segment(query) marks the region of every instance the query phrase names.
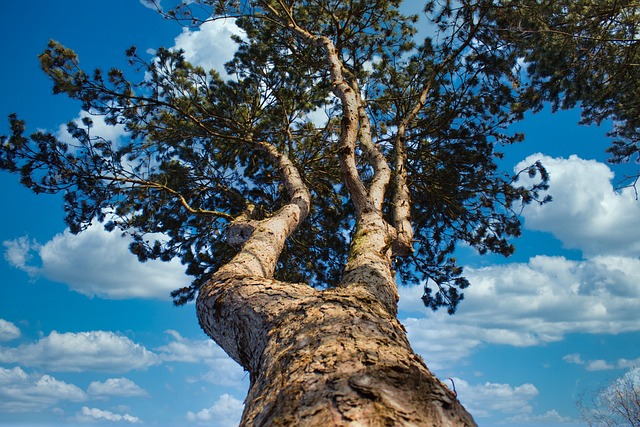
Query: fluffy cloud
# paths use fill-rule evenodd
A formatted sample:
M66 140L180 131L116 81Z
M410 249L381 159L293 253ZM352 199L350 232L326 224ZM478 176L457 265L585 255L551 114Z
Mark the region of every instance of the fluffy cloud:
M166 332L174 339L169 343L155 349L161 359L167 362L177 362L205 364L208 368L206 373L203 377L197 378L188 378L187 381L206 381L216 385L242 387L243 385L243 380L246 376L241 367L234 361L213 341L209 339L201 340L193 340L182 337L178 332L171 330Z
M219 427L232 427L238 425L241 417L244 405L241 401L228 394L222 394L212 407L203 409L196 413L189 411L186 416L188 421L197 422L211 422L213 419Z
M580 249L588 257L595 255L609 255L640 256L640 205L632 188L615 191L612 181L615 175L606 164L591 160L585 160L573 155L568 158L554 158L541 154L535 154L528 157L516 166L514 170L519 170L539 159L550 174L550 186L549 193L555 200L550 204L528 206L525 210L525 226L529 229L550 232L562 241L566 247Z
M24 366L34 367L61 372L79 372L88 370L110 372L125 372L137 369L144 369L160 363L158 356L144 347L135 343L126 337L105 331L97 331L74 333L59 333L55 331L35 343L21 345L14 348L0 347L0 363L18 363Z
M567 245L585 251L585 260L572 260L559 256L534 256L528 262L497 265L480 268L467 268L464 273L473 285L465 291L465 300L453 318L444 313L432 313L424 308L420 300L422 287L401 288L400 308L413 346L430 361L430 366L438 368L465 358L483 343L529 346L561 340L567 333L610 333L640 331L640 319L637 314L640 303L640 206L631 192L616 193L611 183L612 173L606 165L572 156L568 159L555 159L542 155L533 155L522 162L517 168L541 159L551 175L551 193L555 200L548 205L527 207L524 212L526 227L553 233ZM609 368L618 364L593 361L587 366L592 370Z
M126 378L111 378L103 382L99 382L95 381L90 384L87 391L90 395L97 397L106 397L110 396L125 397L139 397L148 396L147 392L132 381Z
M87 396L83 391L74 385L60 381L49 375L30 375L18 367L7 369L0 367L0 412L30 412L39 411L63 401L70 401L77 402L85 400Z
M119 414L109 411L95 408L91 408L84 406L76 415L75 420L82 423L104 422L104 421L121 423L122 422L134 424L143 422L139 418L128 414Z
M526 414L531 413L532 408L529 402L539 394L538 390L534 385L529 383L514 387L510 385L487 382L483 384L476 385L472 385L461 379L453 378L459 399L474 416L480 418L489 416L494 413L511 414Z
M24 237L3 243L5 250L5 259L15 267L20 268L34 277L41 276L53 281L67 284L72 290L90 296L97 296L113 299L136 298L149 298L168 299L170 291L189 283L190 279L185 276L184 268L176 258L169 263L156 260L140 263L134 255L129 252L128 246L131 241L129 237L123 237L120 232L106 232L102 224L94 222L84 231L77 235L72 234L68 229L52 238L49 242L41 245ZM35 254L39 259L40 267L30 263Z
M473 285L465 291L465 300L454 317L442 312L432 313L424 308L420 300L422 287L401 288L400 310L404 313L421 313L420 316L409 317L403 320L414 348L423 354L436 367L462 359L483 343L529 346L561 340L568 333L616 333L640 330L640 319L637 315L637 308L640 304L640 260L620 257L597 257L584 261L573 261L560 257L536 256L528 262L492 266L479 269L467 269L466 274Z
M184 28L181 34L175 38L175 49L182 49L186 60L195 65L201 66L204 70L208 71L214 69L219 72L222 76L226 75L224 68L224 64L230 60L237 49L237 44L230 38L233 36L243 36L243 31L237 27L232 19L227 20L225 19L205 23L196 30Z
M555 410L550 410L541 415L521 414L505 419L505 423L514 424L529 424L541 426L547 426L563 424L577 424L576 420L570 417L563 416Z
M11 322L7 321L3 319L0 319L0 342L5 341L9 341L20 337L21 333L20 329L16 325Z
M619 369L626 369L640 366L640 357L633 360L621 358L614 362L609 362L603 359L587 360L583 360L581 355L577 353L573 353L564 356L563 360L568 363L584 366L587 371L597 371Z

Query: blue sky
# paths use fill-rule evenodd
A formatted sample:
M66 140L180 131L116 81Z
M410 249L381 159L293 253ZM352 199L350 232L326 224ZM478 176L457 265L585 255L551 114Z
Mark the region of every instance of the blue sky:
M525 230L513 257L479 256L464 248L458 252L472 285L455 317L421 307L419 288L401 288L401 316L413 345L438 377L454 379L459 396L481 426L580 426L575 402L582 393L595 389L640 365L640 208L632 191L613 192L615 184L636 166L606 166L607 128L578 127L579 114L573 111L553 115L544 110L516 126L528 135L525 143L508 150L503 166L511 171L520 163L541 159L551 173L553 204L524 210ZM168 426L204 424L222 426L237 424L248 382L247 375L198 329L193 305L173 308L167 292L188 282L179 263L139 263L127 252L127 241L95 225L79 236L70 235L63 222L60 196L35 196L19 185L15 176L0 174L0 240L3 257L0 261L0 425L27 425L138 424ZM78 105L62 97L52 97L49 83L38 67L37 57L51 37L76 50L84 68L124 66L124 51L135 43L141 52L161 46L185 48L188 59L208 67L219 66L231 53L230 33L234 31L230 22L190 32L164 20L135 0L36 0L28 2L2 2L0 20L3 65L0 69L0 117L16 111L33 129L47 129L64 135L61 125L82 115ZM116 138L118 129L101 128Z

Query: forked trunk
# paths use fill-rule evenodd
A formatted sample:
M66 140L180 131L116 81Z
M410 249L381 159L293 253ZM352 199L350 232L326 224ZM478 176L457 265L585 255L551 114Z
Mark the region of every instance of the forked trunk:
M231 278L217 277L206 286L198 301L198 310L203 327L224 349L250 373L251 383L241 424L247 426L474 426L474 421L449 390L431 374L420 357L411 350L405 331L394 315L362 286L357 285L325 291L317 291L305 285L294 285L263 278Z
M341 287L323 291L305 285L280 282L259 274L271 270L255 260L263 258L263 245L270 237L272 245L282 235L268 228L266 223L277 224L277 215L259 226L234 260L220 269L200 291L197 308L201 326L227 353L250 373L251 382L241 426L475 426L474 421L449 390L431 374L422 360L411 349L403 327L396 318L397 294L389 257L390 237L387 224L376 213L363 215L353 240Z
M391 265L391 248L398 239L398 232L383 219L381 209L390 172L382 154L370 140L369 125L356 83L344 80L342 64L330 38L314 36L290 21L289 26L298 35L325 50L335 93L342 102L343 117L339 144L341 171L356 212L356 227L340 287L322 292L302 284L282 283L271 278L286 240L305 218L310 206L310 195L293 162L266 143L260 146L278 166L292 201L270 217L260 221L245 220L251 231L238 254L227 264L220 268L200 290L197 302L197 310L201 326L227 353L250 373L251 383L241 424L245 426L394 426L470 427L477 425L450 391L430 373L423 361L411 349L403 327L396 318L398 294ZM368 190L359 176L355 154L358 135L374 166L375 179Z

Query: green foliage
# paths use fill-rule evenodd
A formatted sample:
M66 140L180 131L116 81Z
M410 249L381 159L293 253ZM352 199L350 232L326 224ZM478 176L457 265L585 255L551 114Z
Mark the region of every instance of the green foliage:
M548 177L539 163L522 172L541 178L533 187L516 186L516 178L498 170L499 146L522 141L522 136L505 133L507 125L521 118L525 109L535 107L531 88L521 89L517 67L520 51L495 46L494 11L485 3L427 2L426 10L439 34L418 46L414 39L416 17L404 17L398 10L399 0L252 1L201 1L181 3L163 14L196 25L211 17L237 17L237 23L245 32L234 58L226 67L231 79L187 63L181 52L160 48L148 62L132 48L127 53L131 65L143 78L133 83L119 70L84 72L73 52L53 40L40 58L43 70L52 79L55 91L80 101L84 110L128 131L123 141L109 141L92 134L90 120L68 126L75 143L68 144L45 132L26 136L25 123L11 115L9 136L2 137L0 168L21 174L21 181L35 192L64 192L66 220L73 232L79 232L95 218L106 220L107 230L122 229L135 237L130 249L142 260L180 258L195 279L192 285L173 292L176 303L190 301L206 278L235 253L225 240L225 228L250 205L255 219L265 218L289 201L278 167L264 150L265 143L290 159L297 166L313 197L311 213L287 243L276 272L276 278L324 287L339 283L356 217L342 180L337 143L341 130L341 110L332 90L323 48L301 37L284 24L284 15L309 32L330 38L338 52L346 80L362 90L375 144L393 169L399 141L406 147L406 173L412 201L412 220L415 231L414 255L394 260L404 283L427 281L424 298L426 306L454 311L468 283L452 254L460 241L483 253L494 252L508 256L514 251L509 239L520 234L519 208L539 199L539 191L546 188ZM365 185L372 179L372 163L358 150L358 166ZM391 223L394 186L389 186L384 213ZM541 98L551 96L540 88Z
M495 35L509 43L509 48L522 57L526 67L527 84L525 102L529 108L539 109L547 101L551 102L553 109L567 109L580 106L583 112L583 123L600 123L608 118L614 121L614 128L611 134L614 140L610 150L612 163L626 161L640 154L640 104L638 100L640 96L640 6L637 2L626 0L579 0L541 1L528 0L519 2L503 1L484 2L489 11Z

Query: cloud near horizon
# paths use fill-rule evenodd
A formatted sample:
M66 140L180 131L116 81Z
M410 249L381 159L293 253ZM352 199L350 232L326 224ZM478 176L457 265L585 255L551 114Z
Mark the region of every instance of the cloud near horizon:
M86 393L76 386L59 380L49 375L28 374L19 367L7 369L0 367L0 412L30 412L39 411L63 401L81 402L87 399Z
M455 316L425 309L420 299L423 291L421 286L400 288L400 307L412 344L417 351L426 356L434 368L443 368L467 357L482 344L502 344L516 346L532 346L561 340L569 333L613 334L640 331L640 319L637 315L640 302L640 206L632 191L615 192L612 184L613 174L606 164L573 156L564 159L535 154L530 156L514 169L541 159L551 176L549 193L555 198L551 204L529 206L524 210L525 228L552 233L568 247L579 249L585 254L583 260L572 260L562 256L534 255L526 262L497 264L479 268L467 267L464 273L471 283ZM590 365L593 370L615 365L599 363Z
M158 355L148 350L143 346L132 341L128 338L110 331L94 331L74 333L60 333L53 330L50 334L33 343L22 344L16 347L0 347L0 363L7 363L57 372L76 372L91 371L121 373L133 370L143 370L162 363Z
M91 382L87 390L87 393L97 398L118 397L143 397L148 396L148 392L129 379L123 377L121 378L110 378L103 382L95 381Z
M85 424L91 424L97 422L102 422L106 421L114 423L123 423L137 424L143 422L139 418L128 414L120 414L109 411L96 408L91 408L84 406L76 414L75 421Z
M247 387L247 376L243 369L234 361L211 339L203 339L195 340L182 337L177 331L169 330L165 331L172 339L168 344L154 349L162 360L166 362L174 362L203 364L208 367L202 376L186 378L188 382L197 382L204 381L212 384L243 389Z
M243 402L226 393L221 395L215 403L211 407L203 409L195 413L190 411L186 414L187 421L198 423L208 423L215 421L217 426L224 427L233 427L238 425L244 408Z

